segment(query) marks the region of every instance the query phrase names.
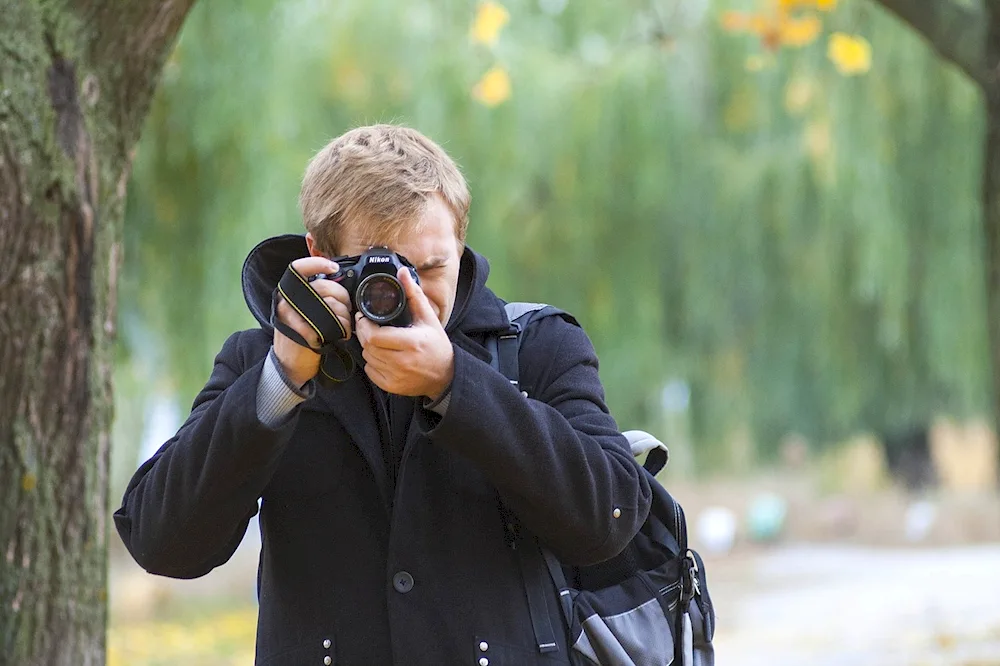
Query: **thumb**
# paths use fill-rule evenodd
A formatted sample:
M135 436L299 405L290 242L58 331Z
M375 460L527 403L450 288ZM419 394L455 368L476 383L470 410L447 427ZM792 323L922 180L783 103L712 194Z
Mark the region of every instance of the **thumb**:
M414 323L440 323L422 289L411 274L408 268L404 266L399 269L397 276L403 286L408 302L408 306Z

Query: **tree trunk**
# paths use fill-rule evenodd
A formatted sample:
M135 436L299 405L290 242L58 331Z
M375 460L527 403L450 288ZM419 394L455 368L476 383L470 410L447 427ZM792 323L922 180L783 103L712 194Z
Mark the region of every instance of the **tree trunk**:
M0 542L0 662L24 666L103 665L106 627L106 567L108 454L111 418L112 343L115 331L115 286L121 260L121 222L131 156L162 62L193 0L42 2L38 0L4 0L0 15Z
M985 151L983 163L982 197L983 205L982 223L984 244L984 260L986 283L988 339L991 366L993 419L995 432L1000 436L1000 83L995 70L983 89L985 104ZM987 62L1000 64L1000 27L995 19L991 23L986 48ZM1000 457L998 457L998 471L1000 471Z

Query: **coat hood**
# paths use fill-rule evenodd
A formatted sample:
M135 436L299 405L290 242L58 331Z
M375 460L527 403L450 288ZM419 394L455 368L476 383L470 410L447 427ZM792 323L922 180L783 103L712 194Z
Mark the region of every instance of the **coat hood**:
M242 290L249 309L260 325L269 335L273 335L273 327L270 322L272 298L274 291L288 264L299 258L309 256L305 236L297 234L285 234L264 240L251 250L244 263L242 273ZM485 286L490 270L487 259L466 246L462 256L455 304L446 329L450 336L504 330L509 326L502 302Z

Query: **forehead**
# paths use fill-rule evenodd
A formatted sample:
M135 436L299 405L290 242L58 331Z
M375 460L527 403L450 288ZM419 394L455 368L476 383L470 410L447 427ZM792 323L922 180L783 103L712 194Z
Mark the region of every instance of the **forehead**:
M458 243L455 231L454 217L446 204L437 197L431 197L421 216L411 224L405 224L394 234L370 234L347 228L343 236L342 253L348 255L357 255L374 245L384 245L404 256L415 265L420 265L432 259L448 259L457 254Z

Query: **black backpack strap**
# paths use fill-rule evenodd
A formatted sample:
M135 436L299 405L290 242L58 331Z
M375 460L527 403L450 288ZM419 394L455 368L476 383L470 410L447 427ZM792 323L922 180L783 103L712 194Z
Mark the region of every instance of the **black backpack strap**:
M546 550L525 539L515 544L515 550L522 574L522 580L527 601L530 618L538 651L542 654L558 651L558 645L548 610L549 606L547 600L553 585L547 573L546 565L542 560L543 556L551 556Z
M521 389L519 371L518 353L521 342L521 334L531 322L549 316L558 316L575 325L580 325L573 316L560 309L550 305L539 303L514 302L506 304L504 308L511 326L507 332L488 339L487 344L492 356L492 365L506 377L515 388Z
M570 627L572 620L568 592L564 593L566 582L561 566L556 559L548 550L517 533L511 533L510 537L520 568L531 621L538 650L542 654L559 651L549 612L549 600L553 584L560 595L559 601L561 613ZM575 324L576 320L569 314L552 306L536 303L509 303L504 306L511 327L506 332L487 338L487 346L491 354L491 364L517 388L521 390L518 354L521 341L521 334L532 321L548 316L557 315ZM516 520L511 513L509 517L510 530L520 532L515 528Z

